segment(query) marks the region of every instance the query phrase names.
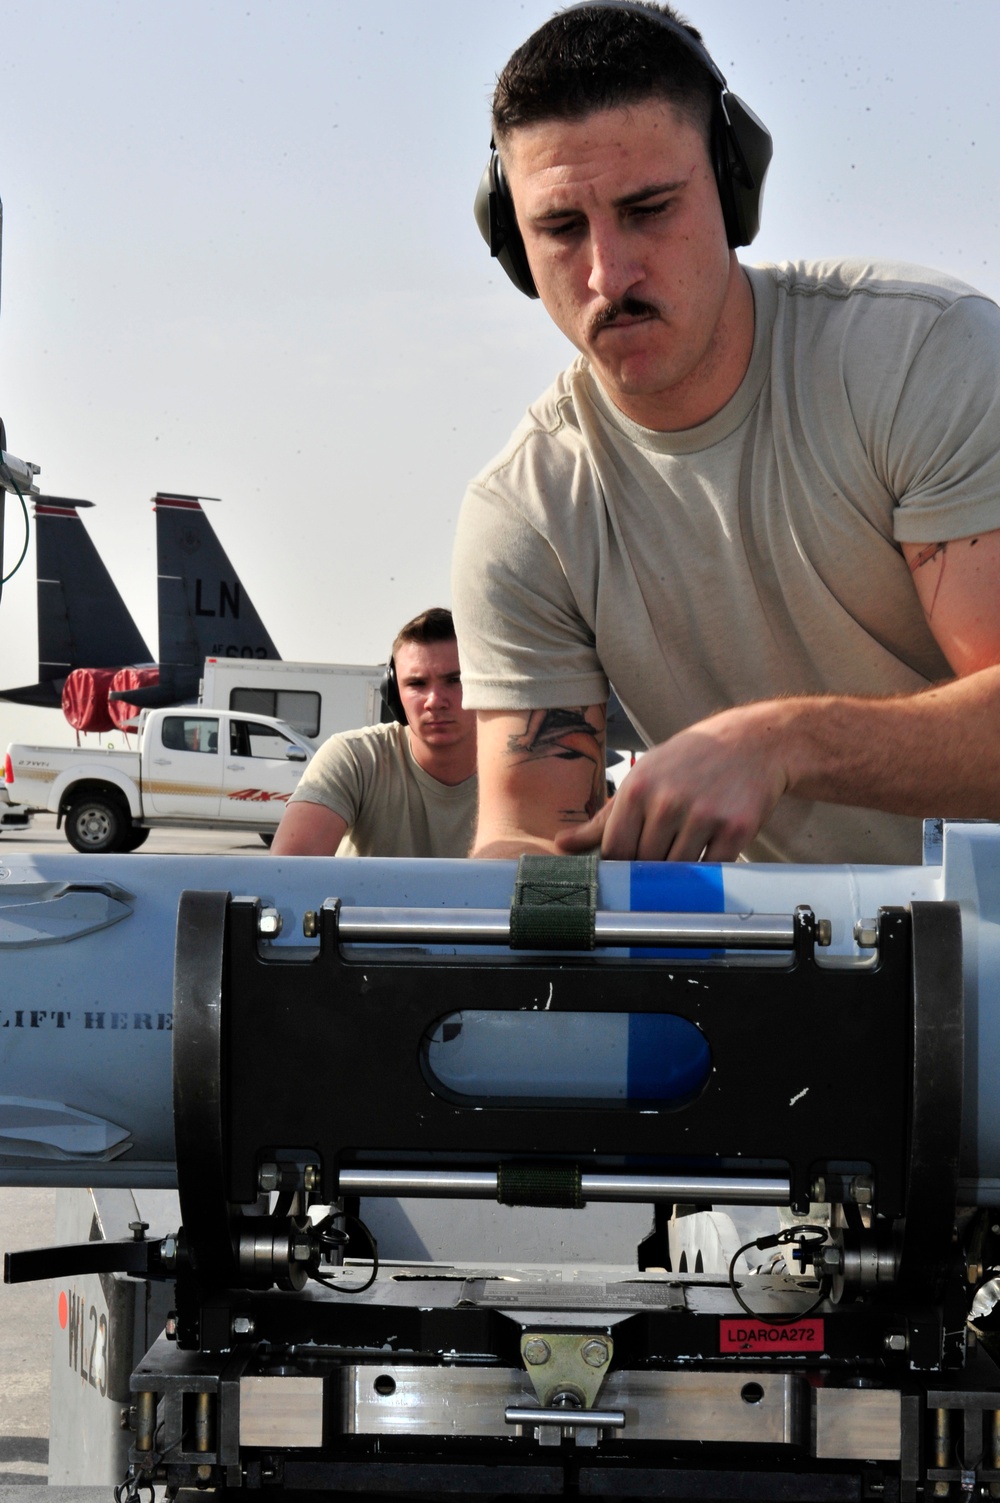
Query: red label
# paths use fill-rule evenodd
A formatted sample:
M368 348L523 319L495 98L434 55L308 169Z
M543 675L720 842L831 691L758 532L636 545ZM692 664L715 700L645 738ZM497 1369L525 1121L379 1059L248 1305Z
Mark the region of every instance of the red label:
M770 1324L764 1321L747 1317L741 1320L726 1319L720 1320L719 1354L750 1352L772 1352L784 1354L800 1352L823 1352L825 1344L824 1318L811 1319L787 1324Z

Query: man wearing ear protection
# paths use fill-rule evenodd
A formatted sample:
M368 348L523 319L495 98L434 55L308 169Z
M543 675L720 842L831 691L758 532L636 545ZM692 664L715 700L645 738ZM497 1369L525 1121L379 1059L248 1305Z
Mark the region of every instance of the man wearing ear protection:
M475 714L463 708L458 650L451 612L433 607L408 622L396 636L382 690L389 721L329 737L309 764L283 816L271 848L273 854L408 857L465 857L474 835L477 799Z
M753 112L730 92L697 34L666 6L608 0L562 10L517 50L500 75L493 103L493 148L476 206L480 228L511 280L543 308L581 352L468 489L460 520L452 575L467 705L479 711L479 855L592 849L620 859L919 862L922 816L1000 817L1000 309L952 278L909 266L837 263L743 266L735 251L755 236L771 138ZM609 679L650 747L611 803L604 803L602 760Z

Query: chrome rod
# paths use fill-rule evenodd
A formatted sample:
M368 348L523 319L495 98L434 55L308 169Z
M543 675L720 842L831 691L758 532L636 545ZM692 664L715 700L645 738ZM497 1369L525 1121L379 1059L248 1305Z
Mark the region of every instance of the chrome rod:
M791 1187L787 1177L730 1178L672 1175L583 1174L579 1183L584 1201L643 1202L663 1199L712 1201L717 1204L755 1204L788 1205ZM497 1194L497 1173L490 1171L363 1169L341 1169L339 1176L339 1192L373 1197L384 1196L495 1199Z
M505 1410L505 1420L507 1424L530 1425L546 1425L566 1427L609 1428L623 1428L626 1424L624 1410L597 1410L560 1408L546 1409L527 1406L508 1406Z
M790 1180L783 1176L750 1178L740 1177L732 1178L672 1175L656 1176L641 1175L583 1174L581 1178L581 1193L585 1199L608 1201L640 1201L663 1198L702 1200L712 1200L716 1203L787 1204L790 1196Z
M748 949L792 949L794 940L794 921L791 915L742 914L666 914L599 911L595 918L595 940L599 946L674 947L698 947ZM343 943L442 943L508 945L510 920L508 910L472 909L429 909L343 906L340 910L338 932Z

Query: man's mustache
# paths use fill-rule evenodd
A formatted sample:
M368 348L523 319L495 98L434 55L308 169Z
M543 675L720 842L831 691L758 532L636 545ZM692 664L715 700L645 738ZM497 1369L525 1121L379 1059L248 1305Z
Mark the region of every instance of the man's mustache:
M613 325L622 314L631 317L659 317L659 310L655 305L631 296L625 297L610 303L592 318L590 328L591 336L596 335L603 329Z

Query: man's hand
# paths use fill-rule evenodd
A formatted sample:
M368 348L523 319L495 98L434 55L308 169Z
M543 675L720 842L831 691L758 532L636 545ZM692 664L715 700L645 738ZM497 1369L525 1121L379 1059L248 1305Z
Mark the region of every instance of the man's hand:
M732 860L754 837L789 784L781 737L782 701L770 701L726 711L684 731L642 756L612 803L604 802L603 736L604 708L480 714L480 834L474 854L479 857L512 857L528 851L581 852L599 845L603 856L610 859Z
M781 701L759 703L721 713L680 733L643 755L629 774L615 798L586 823L558 833L555 848L566 853L585 851L599 845L604 858L625 860L734 861L767 820L790 782L782 754Z
M610 805L600 806L596 779L585 776L587 760L603 742L603 709L480 714L480 721L491 722L480 744L481 830L486 839L506 841L504 855L539 846L568 853L600 847L604 858L732 861L750 844L784 795L911 816L1000 819L1000 530L946 543L902 545L930 628L957 677L913 694L880 698L822 695L767 700L725 710L682 731L643 755ZM596 806L586 807L587 790L593 788Z

